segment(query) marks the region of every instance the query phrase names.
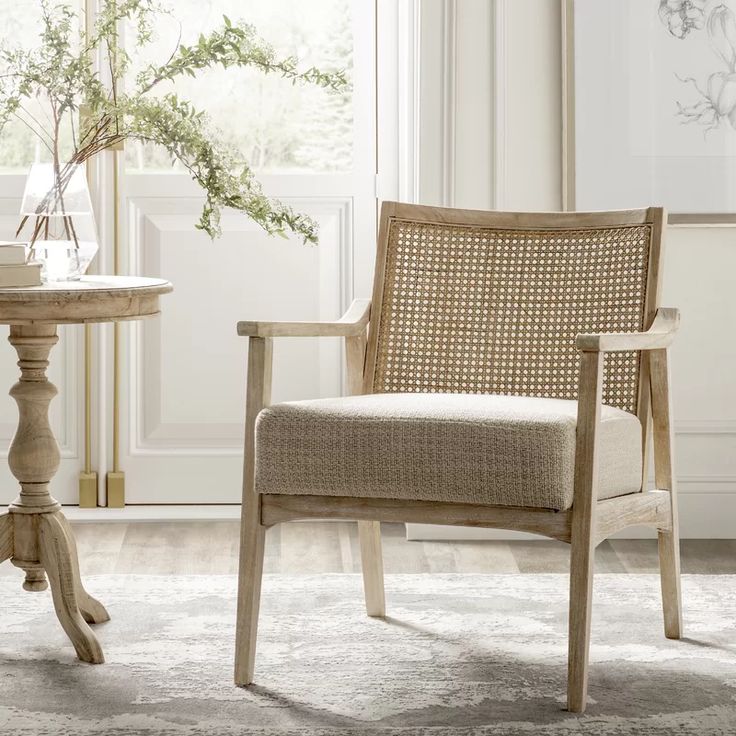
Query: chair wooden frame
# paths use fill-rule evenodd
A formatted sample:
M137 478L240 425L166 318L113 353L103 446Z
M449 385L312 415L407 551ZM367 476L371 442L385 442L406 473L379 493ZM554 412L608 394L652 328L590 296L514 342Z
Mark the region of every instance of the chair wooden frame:
M273 337L335 336L344 337L350 393L370 393L376 346L375 337L381 297L382 261L390 218L404 216L442 222L448 210L387 202L383 206L372 313L370 300L356 300L341 320L323 323L246 321L238 323L238 334L249 338L241 541L235 666L235 683L245 686L253 681L265 531L272 525L296 519L329 518L358 520L367 615L385 616L380 521L413 522L511 529L543 535L571 544L568 679L568 710L583 713L587 697L594 550L598 544L616 532L634 524L657 528L665 636L676 639L682 636L678 522L675 480L673 473L673 439L668 350L679 325L679 311L658 306L661 276L660 259L665 213L661 208L603 213L492 213L452 210L453 221L480 225L485 221L511 228L574 227L601 227L626 224L651 224L656 247L651 246L644 320L647 331L632 333L580 334L576 340L580 358L578 382L578 411L573 506L565 511L499 506L365 498L294 495L258 495L255 488L255 420L260 411L270 403ZM637 413L643 425L644 474L652 425L656 490L597 501L598 433L603 382L603 360L606 352L641 351Z

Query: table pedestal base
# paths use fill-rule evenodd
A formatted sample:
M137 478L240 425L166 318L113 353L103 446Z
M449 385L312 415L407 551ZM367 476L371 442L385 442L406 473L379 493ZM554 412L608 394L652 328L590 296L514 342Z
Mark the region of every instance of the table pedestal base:
M22 588L32 591L44 590L50 585L56 613L62 626L72 642L80 660L91 663L104 663L104 656L101 648L89 625L109 621L109 616L103 605L86 592L81 581L75 540L67 520L61 511L49 513L29 514L11 512L0 517L0 562L9 559L16 566L24 570L27 576Z
M24 589L31 591L45 590L50 585L57 616L81 660L92 663L102 663L104 658L100 645L87 624L110 620L105 608L85 591L81 582L75 538L58 502L49 493L49 483L59 467L60 453L48 420L48 407L58 390L46 377L50 350L57 343L56 325L42 324L11 325L9 340L18 353L21 377L9 392L19 406L19 423L9 451L8 460L11 472L18 480L21 488L19 496L0 519L0 561L10 559L13 564L25 571Z

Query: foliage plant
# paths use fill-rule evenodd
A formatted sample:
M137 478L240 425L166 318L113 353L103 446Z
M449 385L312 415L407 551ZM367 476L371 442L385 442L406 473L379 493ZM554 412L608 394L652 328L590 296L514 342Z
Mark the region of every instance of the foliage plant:
M160 14L172 12L154 0L105 0L88 32L76 12L63 0L39 0L41 12L40 45L36 49L0 48L0 132L13 116L30 128L49 152L54 165L55 183L49 199L63 199L63 192L76 166L128 139L160 145L183 166L205 192L205 202L197 227L214 238L220 235L221 208L230 207L245 213L268 233L285 236L289 231L299 235L307 242L317 243L317 225L308 217L265 195L251 168L236 149L221 142L222 137L210 124L207 114L173 92L158 94L160 85L213 68L252 67L266 74L277 74L292 83L313 84L336 93L347 87L346 73L339 70L301 69L295 57L281 57L244 21L233 22L225 15L221 26L188 45L178 42L167 60L145 64L124 90L123 80L132 67L131 55L119 41L119 27L126 22L132 30L134 54L143 56L146 45L151 43L153 23ZM33 114L31 109L36 101L42 103L45 115ZM67 145L61 129L71 131Z

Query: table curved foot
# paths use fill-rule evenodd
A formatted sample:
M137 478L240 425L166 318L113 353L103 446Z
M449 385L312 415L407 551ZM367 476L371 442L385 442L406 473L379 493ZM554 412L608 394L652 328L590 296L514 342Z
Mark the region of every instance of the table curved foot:
M80 612L87 623L94 624L104 623L110 620L110 616L103 605L86 591L81 580L76 543L74 535L68 520L61 513L53 514L61 525L66 536L71 558L72 569Z
M88 616L93 615L96 609L90 602L101 608L106 616L104 608L81 589L77 583L79 576L76 555L73 555L68 535L57 513L38 515L38 536L40 561L47 573L56 612L62 626L72 642L79 658L83 661L97 664L105 662L103 652L95 636L86 621L81 609L84 607Z

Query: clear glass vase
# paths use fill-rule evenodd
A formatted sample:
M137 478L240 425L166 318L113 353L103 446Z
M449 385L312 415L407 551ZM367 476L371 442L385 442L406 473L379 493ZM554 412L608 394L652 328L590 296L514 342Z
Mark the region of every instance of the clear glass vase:
M84 168L76 164L43 164L33 164L27 179L21 207L22 221L17 233L29 233L30 260L42 263L41 277L44 282L78 280L85 272L99 249L93 211Z

